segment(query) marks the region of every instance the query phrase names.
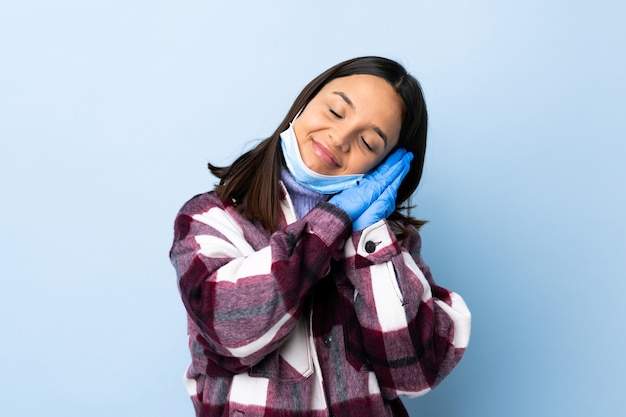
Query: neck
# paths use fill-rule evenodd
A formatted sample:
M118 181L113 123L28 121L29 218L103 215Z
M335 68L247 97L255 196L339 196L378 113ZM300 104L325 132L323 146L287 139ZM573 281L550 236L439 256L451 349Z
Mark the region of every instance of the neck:
M307 188L298 183L287 169L283 168L281 172L281 178L288 192L294 206L294 208L299 219L305 215L320 202L327 201L330 195L322 194Z

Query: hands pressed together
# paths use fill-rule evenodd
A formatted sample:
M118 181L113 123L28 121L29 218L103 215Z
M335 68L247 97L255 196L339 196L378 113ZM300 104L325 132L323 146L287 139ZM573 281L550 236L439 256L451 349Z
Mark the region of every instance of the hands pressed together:
M329 201L345 211L353 221L353 231L359 231L389 216L396 209L396 198L399 186L409 170L413 154L400 147L372 172L364 176L357 186L345 190L333 196Z

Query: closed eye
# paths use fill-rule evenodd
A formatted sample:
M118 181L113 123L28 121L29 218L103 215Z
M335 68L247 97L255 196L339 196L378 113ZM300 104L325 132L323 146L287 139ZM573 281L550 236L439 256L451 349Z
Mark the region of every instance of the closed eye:
M343 116L342 116L336 112L331 108L330 110L329 108L330 113L335 117L339 119L343 119Z
M361 139L363 143L367 148L369 151L374 152L374 150L365 139L364 137L361 137Z

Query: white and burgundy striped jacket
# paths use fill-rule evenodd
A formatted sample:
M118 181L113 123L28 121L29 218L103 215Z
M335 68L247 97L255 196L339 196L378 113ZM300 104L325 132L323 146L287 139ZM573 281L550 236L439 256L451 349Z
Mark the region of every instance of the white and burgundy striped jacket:
M420 255L420 238L418 233L399 242L384 219L360 232L351 233L351 222L347 214L334 205L322 202L298 221L287 193L282 205L283 224L279 231L271 234L241 216L233 205L224 203L212 192L193 197L180 211L175 222L175 236L170 256L177 273L180 292L188 314L189 342L192 360L185 377L185 383L198 416L235 416L242 417L407 416L399 395L414 397L428 392L446 376L460 360L468 344L470 329L470 314L461 296L436 285Z

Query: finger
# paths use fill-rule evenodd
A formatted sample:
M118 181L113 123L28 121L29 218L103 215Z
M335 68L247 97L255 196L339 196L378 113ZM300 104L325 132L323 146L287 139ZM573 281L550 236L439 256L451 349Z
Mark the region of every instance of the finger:
M353 220L360 216L379 196L382 191L382 189L372 192L371 187L365 188L364 190L363 186L359 186L344 191L331 199L330 201L335 203L350 215Z
M410 167L410 162L413 157L411 153L406 153L391 166L386 167L385 171L377 172L375 174L372 178L376 183L383 185L383 187L387 187L397 176L406 174L407 167Z
M399 182L401 182L406 176L411 167L410 163L413 158L413 154L409 152L403 156L401 160L396 163L389 172L386 173L385 178L385 187L388 187L399 179L399 181L396 186L399 187Z
M402 165L400 160L391 165L386 164L378 169L374 172L364 178L364 182L365 181L377 184L382 187L381 190L386 187L393 178L400 173Z
M411 152L406 152L406 153L403 157L404 160L406 160L406 163L409 164L414 158L414 154Z
M382 219L387 218L395 209L395 193L389 188L375 201L353 222L353 230L361 230L377 222Z
M391 214L395 208L393 201L391 207L389 206L389 202L380 198L375 201L354 221L353 226L353 230L361 230L375 223Z
M351 212L356 213L365 209L380 197L380 196L399 175L402 180L408 171L412 154L401 148L394 152L375 172L367 176L355 187L342 192L347 198L349 193L351 197L342 202L344 207L350 208Z
M403 166L400 173L392 179L392 180L379 197L378 200L387 201L392 208L395 209L395 203L397 196L397 192L402 182L408 173L410 166L409 164Z
M388 156L386 160L379 164L376 168L370 175L377 176L382 175L386 175L387 172L399 163L407 152L402 148L398 148L395 152Z
M394 189L394 193L396 192L407 175L411 168L410 163L407 162L407 163L402 166L400 171L396 177L392 180L387 188L388 189Z
M411 161L413 160L414 156L411 152L406 152L408 153L404 155L403 160L403 168L400 174L401 179L404 179L411 168Z

